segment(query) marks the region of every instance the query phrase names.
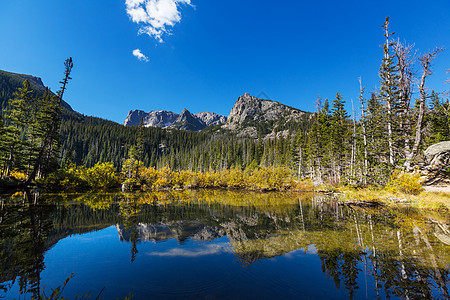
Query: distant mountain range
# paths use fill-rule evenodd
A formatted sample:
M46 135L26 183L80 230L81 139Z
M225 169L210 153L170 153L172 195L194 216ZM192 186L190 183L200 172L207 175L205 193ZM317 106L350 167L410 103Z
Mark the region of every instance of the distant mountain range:
M247 93L237 99L228 117L223 116L212 112L204 112L193 114L186 109L183 110L181 114L163 110L146 112L139 110L130 110L123 126L138 126L142 118L144 126L149 127L157 127L173 129L196 131L200 131L207 128L213 132L229 132L242 136L255 138L260 137L269 138L278 137L281 135L286 136L290 127L299 125L299 123L308 123L312 114L295 108L290 107L275 101L255 98Z
M156 127L176 129L182 130L199 131L211 125L217 125L226 122L226 117L215 113L207 112L202 112L194 114L190 113L187 109L184 109L181 114L173 113L175 112L161 110L157 111L151 111L147 113L140 110L130 110L123 124L125 126L135 126L139 125L142 118L145 127Z

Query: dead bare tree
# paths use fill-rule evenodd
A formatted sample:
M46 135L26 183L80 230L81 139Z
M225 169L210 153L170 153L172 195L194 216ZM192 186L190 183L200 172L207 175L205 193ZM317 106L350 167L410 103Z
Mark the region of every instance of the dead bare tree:
M416 58L415 59L416 54L412 52L414 45L410 45L397 39L396 41L393 41L393 50L397 60L398 75L399 103L399 127L404 139L404 145L405 157L409 156L411 151L410 148L411 122L409 112L411 97L413 91L412 84L412 76L413 78L412 66Z
M395 101L392 88L394 79L390 71L390 63L391 59L390 52L390 47L393 45L389 37L395 33L389 31L389 17L387 17L384 24L383 23L384 37L386 38L386 42L383 46L384 57L382 67L384 75L384 85L382 85L382 91L384 86L385 91L387 111L387 127L389 155L389 161L392 166L395 165L395 154L393 138L393 123L394 105Z
M413 148L410 154L406 158L405 166L407 169L411 169L411 161L417 154L422 138L422 127L423 119L424 115L425 103L427 96L425 86L425 81L427 77L432 74L431 63L439 53L443 51L443 48L437 48L431 52L429 52L420 57L419 60L421 63L423 70L420 82L418 86L420 94L419 108L418 115L415 132L415 138Z
M368 163L368 150L366 128L365 112L364 99L364 91L365 87L362 86L362 79L360 76L359 80L360 86L360 96L359 96L361 107L361 121L363 138L364 156L363 177L363 184L366 185L367 183Z

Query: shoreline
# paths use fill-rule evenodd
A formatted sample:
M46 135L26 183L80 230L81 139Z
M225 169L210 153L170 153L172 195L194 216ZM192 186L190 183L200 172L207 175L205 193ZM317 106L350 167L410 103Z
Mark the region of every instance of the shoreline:
M334 194L339 196L339 201L348 204L362 204L379 203L388 206L408 206L423 210L442 212L450 212L450 186L423 186L423 190L419 194L415 195L398 192L390 192L383 188L377 187L368 187L357 189L343 187L337 188Z

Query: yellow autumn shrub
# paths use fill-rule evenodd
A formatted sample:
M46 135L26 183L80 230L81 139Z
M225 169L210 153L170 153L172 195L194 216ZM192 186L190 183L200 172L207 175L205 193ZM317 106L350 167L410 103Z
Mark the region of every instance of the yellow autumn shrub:
M418 172L410 173L398 170L397 170L390 176L390 180L385 188L390 192L401 192L406 194L417 195L423 190L422 183L420 179L420 175Z

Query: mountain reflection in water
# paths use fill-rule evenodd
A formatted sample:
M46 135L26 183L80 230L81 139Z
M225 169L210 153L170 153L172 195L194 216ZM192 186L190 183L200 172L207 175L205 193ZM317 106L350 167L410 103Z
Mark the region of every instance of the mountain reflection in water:
M137 298L147 298L150 291L153 298L234 298L237 294L242 298L324 298L434 298L449 299L450 254L448 216L425 216L410 209L365 209L342 206L332 199L317 195L273 193L257 193L201 190L197 191L163 192L138 194L27 195L1 198L0 225L1 260L0 279L1 297L18 298L20 292L37 296L44 285L54 288L62 284L67 277L57 277L58 266L65 266L79 255L67 250L62 256L55 255L65 242L73 244L84 256L100 252L100 241L104 238L103 254L88 258L101 262L103 267L99 268L82 260L76 268L88 274L73 278L75 287L66 289L70 297L90 291L75 283L89 277L90 272L107 277L112 271L116 279L128 276L122 289L129 291L125 295L113 284L105 285L101 278L88 281L93 294L105 287L105 298L125 297L130 291ZM172 285L170 279L181 270L195 274L198 281L185 276ZM147 288L142 278L155 278L155 284ZM112 261L118 262L129 271L114 270ZM122 251L124 245L128 248L127 266L123 261ZM91 234L92 241L76 239ZM165 267L155 274L158 262ZM117 234L109 237L112 229Z

